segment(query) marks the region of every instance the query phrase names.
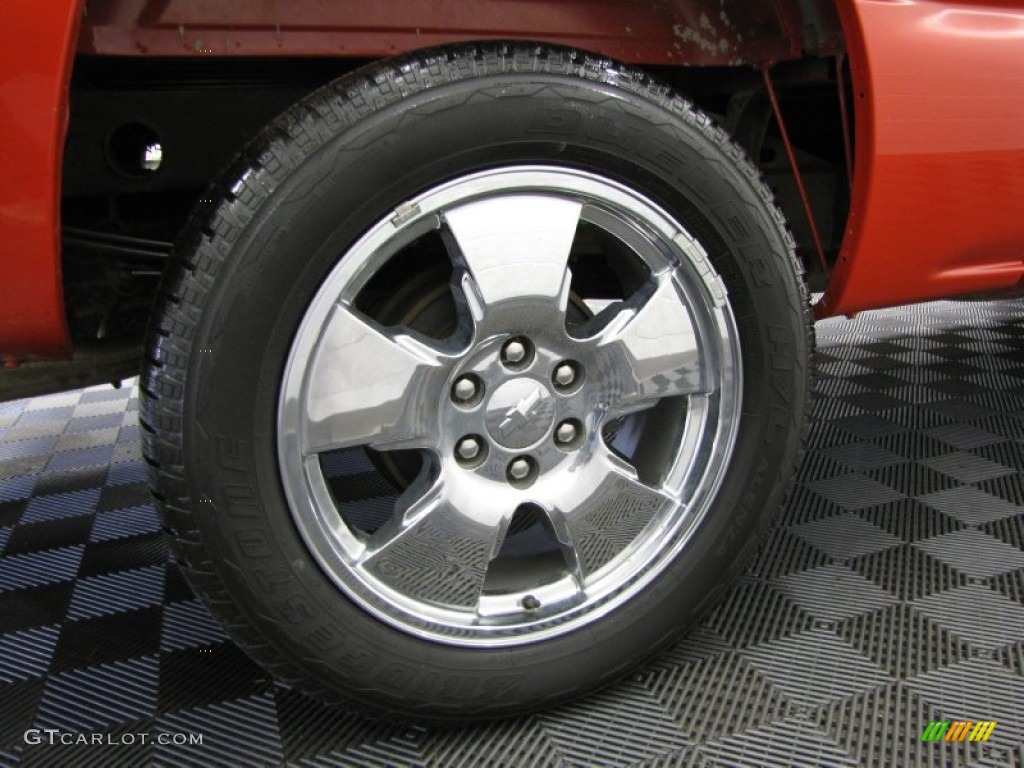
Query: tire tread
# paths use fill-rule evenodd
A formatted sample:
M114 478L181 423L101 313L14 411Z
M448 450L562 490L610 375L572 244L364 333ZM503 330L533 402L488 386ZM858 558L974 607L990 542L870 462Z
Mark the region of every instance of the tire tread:
M189 492L183 448L185 382L193 356L193 341L215 280L244 231L278 187L330 139L373 112L391 106L408 95L458 81L513 72L547 73L612 85L654 104L699 131L747 181L785 239L787 264L796 277L790 308L795 326L807 329L807 348L813 347L813 333L803 272L782 214L755 166L721 128L682 97L639 70L603 58L566 49L528 44L495 42L429 50L364 67L325 86L294 105L263 130L212 185L195 208L176 245L158 295L140 381L140 426L149 482L173 552L189 585L215 612L238 645L277 678L315 692L331 704L358 710L361 715L389 717L392 713L378 709L357 691L344 698L282 657L236 605L215 568L212 555L200 536L194 509L198 501ZM748 563L761 536L748 539L734 569ZM792 467L782 467L773 486L784 489ZM597 684L610 683L621 675L622 668L607 670ZM803 446L804 423L793 423L792 427ZM782 502L781 489L767 502L776 509ZM763 516L763 530L771 521ZM712 593L705 604L719 597Z

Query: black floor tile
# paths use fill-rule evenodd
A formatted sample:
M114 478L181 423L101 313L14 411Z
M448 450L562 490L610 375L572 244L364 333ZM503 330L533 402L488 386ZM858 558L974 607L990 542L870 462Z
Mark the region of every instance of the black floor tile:
M166 544L161 534L147 534L90 544L86 547L79 572L79 577L96 576L161 564L167 560L167 551Z
M72 517L15 526L3 552L5 556L35 552L74 545L84 545L88 539L93 523L93 515L81 515Z
M61 672L130 658L155 655L159 652L162 614L160 606L123 612L97 618L68 621L63 624L56 646L51 672Z

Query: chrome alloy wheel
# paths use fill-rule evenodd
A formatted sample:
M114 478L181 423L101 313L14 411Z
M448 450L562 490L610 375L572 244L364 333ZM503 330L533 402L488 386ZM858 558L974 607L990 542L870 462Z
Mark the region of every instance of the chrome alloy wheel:
M522 166L483 172L455 179L407 201L373 226L334 266L308 308L288 353L279 399L277 446L282 482L295 524L320 566L347 596L382 621L416 636L458 646L512 646L559 635L592 623L632 598L684 552L689 538L709 509L731 459L740 412L741 374L739 339L724 287L696 240L666 212L635 191L594 174L562 168ZM452 329L442 337L429 336L401 323L383 323L364 307L360 294L393 260L425 236L440 237L451 263ZM365 451L374 456L419 453L418 467L379 526L368 530L353 523L331 491L323 458L341 451ZM590 262L578 255L583 232L604 246L600 261L614 274L631 273L618 296L582 299L582 316L572 277Z

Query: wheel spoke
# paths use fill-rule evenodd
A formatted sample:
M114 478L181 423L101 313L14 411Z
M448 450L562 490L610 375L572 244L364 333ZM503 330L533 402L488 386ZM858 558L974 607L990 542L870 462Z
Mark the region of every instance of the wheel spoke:
M464 512L440 493L440 486L436 485L427 495L414 503L404 514L396 513L395 518L374 535L360 566L397 591L413 599L462 608L474 608L478 604L488 567L499 546L511 516L470 515Z
M596 340L606 370L602 372L608 385L601 390L602 397L608 401L611 415L617 416L650 407L664 397L704 393L707 388L694 326L671 275L667 274L661 277L645 301L627 304L606 324Z
M340 304L335 306L313 353L307 381L304 412L303 447L305 455L364 444L382 448L412 448L429 446L433 441L430 425L435 418L439 388L443 385L445 361L441 352L408 335L392 335L357 314L349 307Z
M563 314L568 296L569 277L567 264L582 206L573 201L551 196L531 195L511 195L475 201L448 211L445 215L449 248L457 265L467 269L470 279L465 287L477 295L468 297L471 305L481 306L484 312L513 311L517 316L528 319L536 312L546 313L545 322L549 321L552 310Z
M640 481L632 467L603 447L587 463L580 479L574 483L575 497L562 499L559 505L547 513L576 579L582 584L631 545L665 505L678 503L663 490L653 488Z

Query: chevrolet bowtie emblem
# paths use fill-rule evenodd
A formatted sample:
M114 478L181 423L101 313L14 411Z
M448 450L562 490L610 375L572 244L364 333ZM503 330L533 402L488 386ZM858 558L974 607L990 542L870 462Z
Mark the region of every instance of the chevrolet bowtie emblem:
M542 400L544 392L541 387L537 386L514 406L507 410L498 428L502 435L506 436L528 424Z

